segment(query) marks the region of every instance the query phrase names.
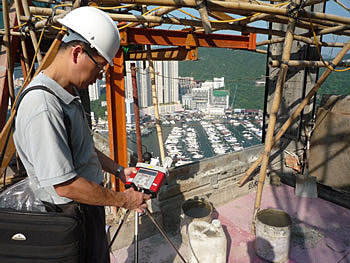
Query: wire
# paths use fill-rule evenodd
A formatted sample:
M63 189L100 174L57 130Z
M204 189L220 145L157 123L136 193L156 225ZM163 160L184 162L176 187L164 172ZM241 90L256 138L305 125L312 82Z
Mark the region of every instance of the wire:
M161 7L157 7L152 9L148 11L141 15L144 16L156 10L163 8L164 7L159 6Z
M163 8L164 7L158 7L154 8L148 11L141 15L144 16L145 16L150 13L156 10ZM130 23L126 25L120 27L117 29L121 30L127 27L128 27L134 23L135 22L131 23Z
M201 19L185 11L181 9L176 9L179 11L195 19L200 20L201 20Z
M73 5L71 4L67 4L69 3L65 4L60 4L53 7L55 9L61 7L68 7L66 6L70 7Z
M21 24L13 27L14 28L9 28L12 29L18 29L26 25L28 23L26 22L25 22Z
M329 65L327 65L320 51L319 43L318 42L317 37L314 26L312 22L311 18L308 13L308 18L310 22L311 27L314 38L315 43L318 54L325 67L327 67L329 70L337 72L342 72L350 70L350 66L349 68L341 69L334 69L333 66Z
M104 7L91 5L91 6L96 8L99 9L104 10L108 10L119 9L133 7L137 5L135 4L130 4L126 5L111 7Z

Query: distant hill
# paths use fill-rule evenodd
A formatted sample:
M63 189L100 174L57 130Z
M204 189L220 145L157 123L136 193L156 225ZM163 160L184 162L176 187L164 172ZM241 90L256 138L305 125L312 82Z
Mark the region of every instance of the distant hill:
M235 97L234 108L250 108L263 109L264 86L256 87L254 81L260 79L265 75L266 59L266 55L242 50L234 50L214 48L199 48L198 61L179 61L179 74L181 77L188 76L194 77L195 80L213 80L214 77L225 77L225 82L226 88L230 90L230 104ZM322 86L317 94L318 102L323 94L340 94L345 95L350 94L350 70L343 72L333 72ZM350 55L348 54L342 59L350 59ZM325 69L321 67L319 77ZM236 96L233 95L237 87Z
M230 104L232 101L233 97L235 97L234 108L263 108L264 87L255 87L255 81L262 78L265 74L266 55L247 51L215 48L199 48L198 61L179 61L179 76L189 76L194 77L195 80L213 80L214 77L225 77L225 82L226 88L230 90ZM236 96L234 96L236 88L237 88Z

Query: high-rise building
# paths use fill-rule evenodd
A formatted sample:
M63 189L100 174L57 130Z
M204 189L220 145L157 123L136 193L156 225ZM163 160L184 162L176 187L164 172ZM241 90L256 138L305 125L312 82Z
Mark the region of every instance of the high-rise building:
M179 94L178 63L177 61L154 61L155 80L157 91L157 98L159 104L170 103L177 103L179 100ZM130 69L131 63L135 63L136 69L136 76L138 91L139 100L139 104L140 108L149 107L153 105L152 98L150 75L149 69L149 65L148 61L126 61L126 71L125 86L126 98L131 98L133 97L131 73Z
M100 95L100 91L99 87L98 82L96 82L88 86L88 88L90 101L98 100Z
M132 99L133 101L133 91L131 73L131 64L133 63L135 64L136 72L136 82L138 90L139 106L141 108L146 107L152 104L151 87L150 77L148 69L148 62L140 61L126 61L126 65L125 63L126 68L125 87L125 95L127 99Z
M88 89L89 93L90 101L98 100L100 97L101 93L101 89L105 87L106 81L104 73L102 79L97 79L96 82L90 85L89 85Z

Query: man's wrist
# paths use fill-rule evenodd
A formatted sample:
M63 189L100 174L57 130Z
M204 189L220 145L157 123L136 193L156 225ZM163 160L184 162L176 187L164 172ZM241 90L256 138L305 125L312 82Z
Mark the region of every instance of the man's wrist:
M118 176L123 172L125 168L122 166L118 166L118 167L115 172L115 175L119 175Z

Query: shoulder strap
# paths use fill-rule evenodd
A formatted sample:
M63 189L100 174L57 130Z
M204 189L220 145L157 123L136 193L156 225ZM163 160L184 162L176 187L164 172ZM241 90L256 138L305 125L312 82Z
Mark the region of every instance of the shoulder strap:
M19 105L26 94L33 90L43 90L50 93L54 95L58 98L56 94L50 89L45 86L41 86L42 85L38 86L34 86L26 89L21 93L15 106L15 109L18 110Z
M21 93L19 98L15 106L16 112L18 109L19 105L23 98L26 94L33 90L43 90L50 93L55 96L61 101L61 99L50 89L45 86L39 85L37 86L33 86L26 89ZM67 133L67 135L68 145L70 149L73 162L74 166L75 164L74 157L72 149L71 132L71 122L69 117L63 110L64 118L64 122ZM13 122L13 126L14 124L16 122Z

